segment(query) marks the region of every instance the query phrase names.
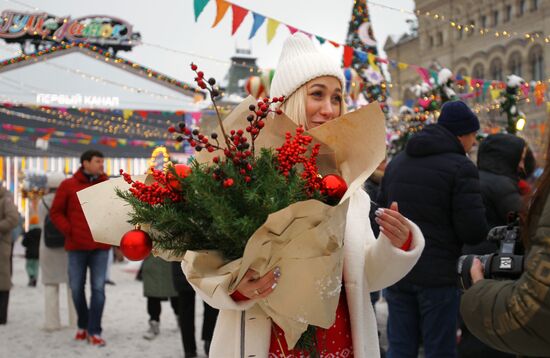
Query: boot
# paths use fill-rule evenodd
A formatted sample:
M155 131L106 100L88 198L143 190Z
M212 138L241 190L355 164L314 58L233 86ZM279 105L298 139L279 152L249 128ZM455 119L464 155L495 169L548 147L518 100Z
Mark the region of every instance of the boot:
M8 305L9 299L9 291L0 291L0 324L6 324L7 322Z
M160 332L160 327L159 329L160 324L159 322L154 320L150 320L149 323L149 328L147 332L143 335L143 338L149 340L153 340Z

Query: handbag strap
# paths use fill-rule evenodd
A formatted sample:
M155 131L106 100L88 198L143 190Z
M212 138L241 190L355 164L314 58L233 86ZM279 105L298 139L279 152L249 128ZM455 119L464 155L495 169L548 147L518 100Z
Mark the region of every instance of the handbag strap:
M46 208L49 213L50 209L49 207L44 200L43 196L41 200L43 204Z

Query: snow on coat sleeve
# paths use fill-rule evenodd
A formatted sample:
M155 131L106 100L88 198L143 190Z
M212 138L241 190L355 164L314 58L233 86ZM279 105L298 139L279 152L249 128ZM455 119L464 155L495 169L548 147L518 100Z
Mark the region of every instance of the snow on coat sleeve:
M525 259L524 272L517 281L500 281L485 279L479 281L464 293L461 300L461 313L465 323L473 334L488 345L500 350L520 355L531 356L547 356L550 351L550 331L548 327L550 320L550 200L547 200L534 234L530 236L532 244Z
M419 228L413 223L409 221L411 225L413 238L409 252L405 251L392 245L390 240L381 232L379 238L375 240L371 227L369 217L370 199L367 193L361 190L356 194L351 197L350 208L348 211L346 227L346 240L354 241L359 240L365 242L365 276L368 283L368 287L370 291L377 291L393 284L405 276L413 267L419 259L425 245L424 238Z

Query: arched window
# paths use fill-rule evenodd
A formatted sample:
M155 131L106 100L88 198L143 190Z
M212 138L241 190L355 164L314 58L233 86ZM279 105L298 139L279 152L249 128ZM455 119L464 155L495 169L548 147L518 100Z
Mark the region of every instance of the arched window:
M543 51L541 46L536 46L531 49L529 56L529 63L531 78L530 80L539 81L544 79L544 64Z
M508 70L510 74L514 74L521 77L522 75L522 63L521 54L518 52L514 52L510 57L508 63Z
M490 76L492 80L502 81L503 79L503 64L501 59L500 58L496 58L491 61L490 68Z
M483 64L479 63L475 65L473 69L472 76L475 79L484 79L484 69ZM483 102L482 89L481 87L474 87L474 92L478 93L479 92L481 94L475 97L475 101L479 103Z

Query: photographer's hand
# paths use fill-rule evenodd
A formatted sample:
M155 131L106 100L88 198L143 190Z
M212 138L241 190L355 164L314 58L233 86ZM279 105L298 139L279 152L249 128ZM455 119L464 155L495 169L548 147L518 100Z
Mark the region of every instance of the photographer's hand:
M484 279L484 272L483 267L481 262L478 258L474 258L470 270L470 272L472 280L472 284L474 284L479 281L483 279Z

